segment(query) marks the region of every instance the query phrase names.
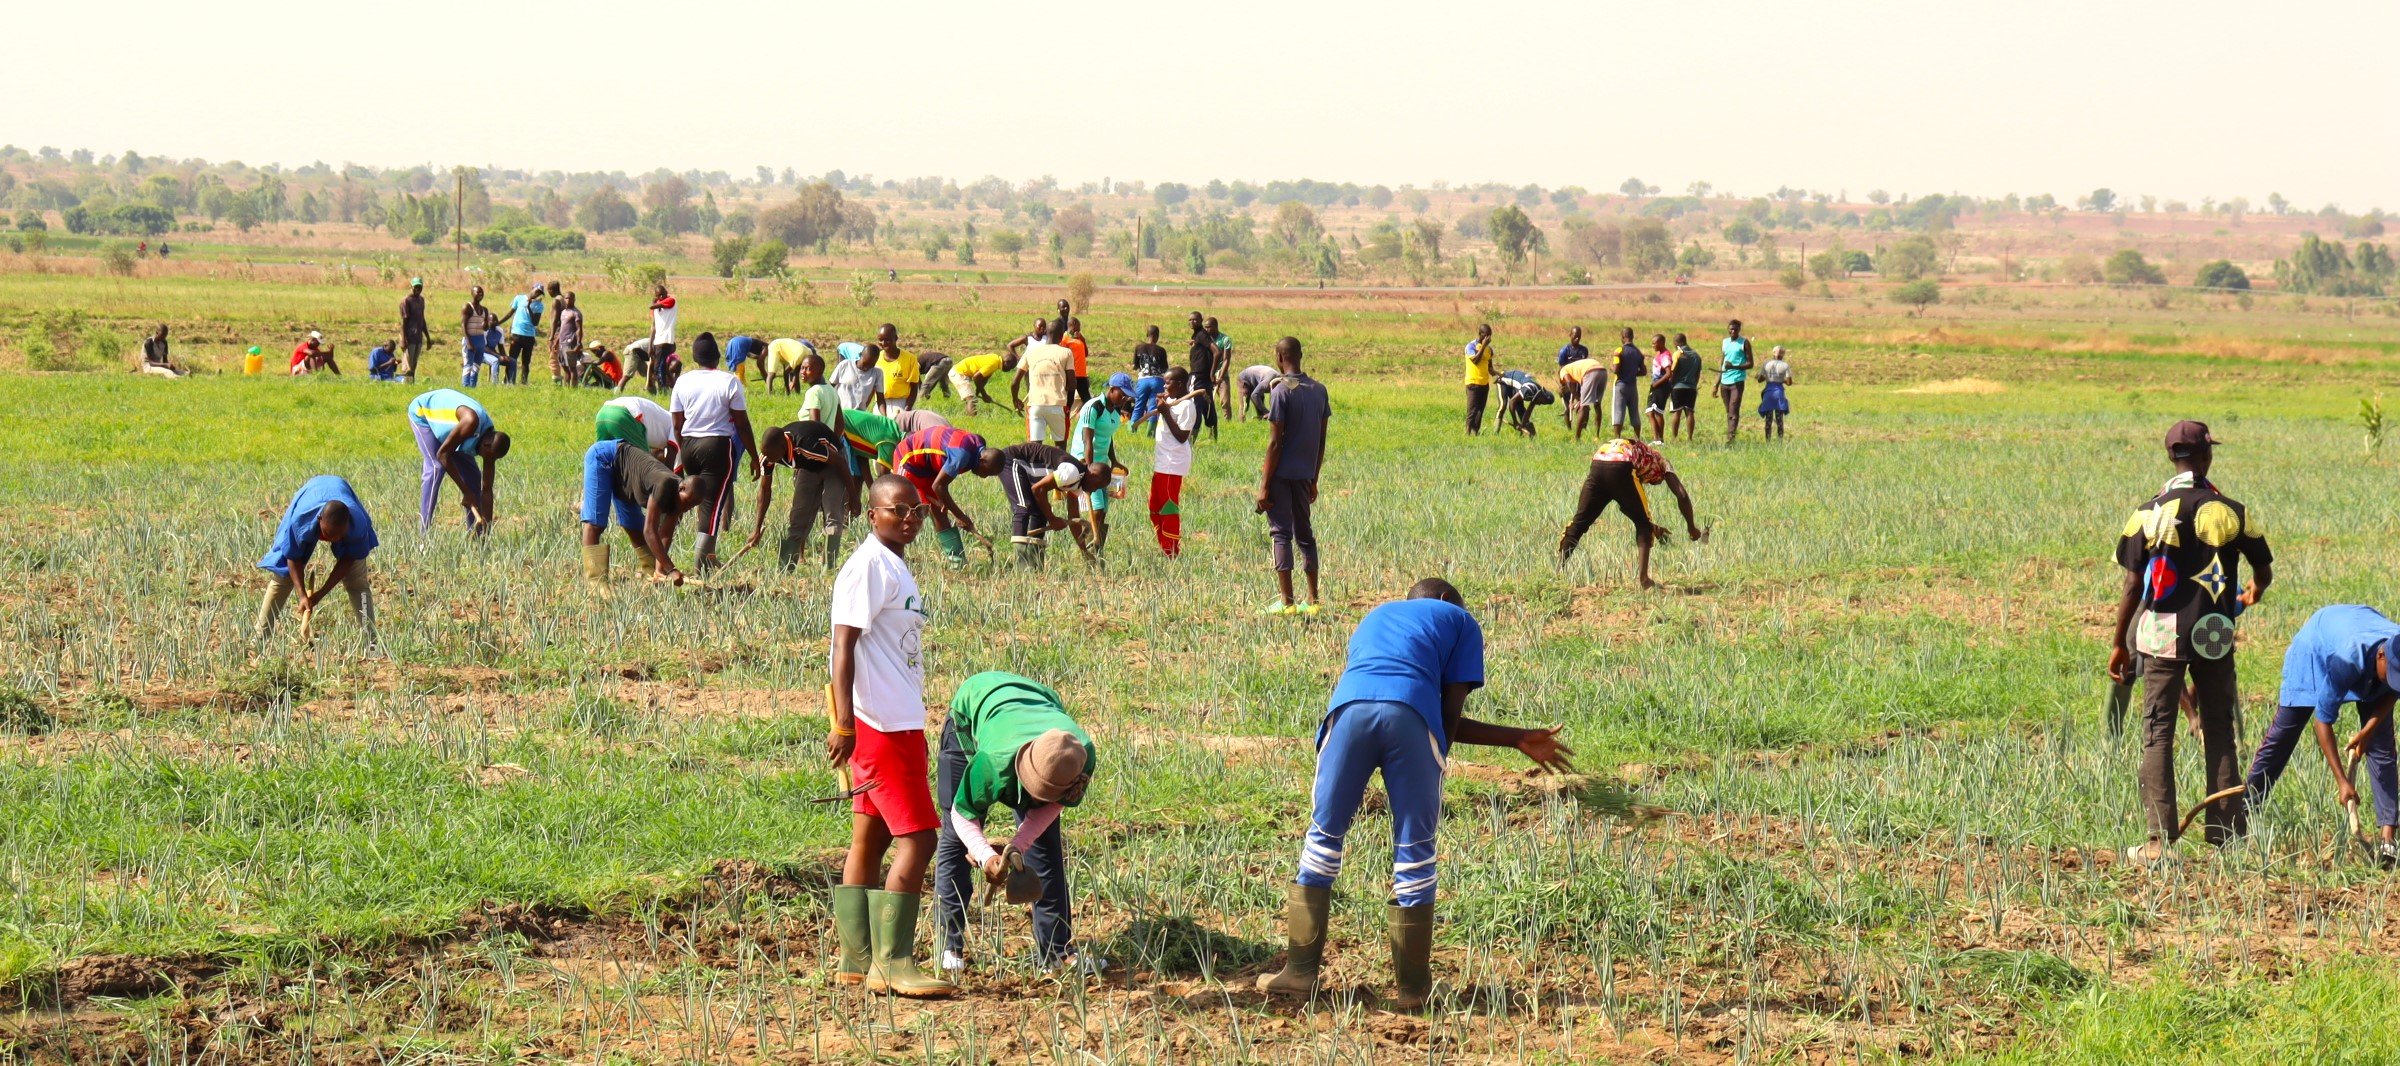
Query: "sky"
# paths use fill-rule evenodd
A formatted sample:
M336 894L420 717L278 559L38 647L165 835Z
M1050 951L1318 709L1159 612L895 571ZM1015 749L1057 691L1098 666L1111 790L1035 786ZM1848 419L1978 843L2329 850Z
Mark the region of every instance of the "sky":
M1176 181L1301 178L1371 184L1500 182L1611 191L1630 176L1675 192L1698 180L1746 196L1788 185L1822 191L2083 196L2096 187L2189 201L2280 193L2302 207L2400 208L2400 85L2388 49L2400 35L2400 1L2238 4L2208 0L2019 0L2013 3L1530 2L1336 4L1247 0L1170 4L1060 0L1051 4L703 2L532 4L133 0L107 7L105 31L80 4L42 3L11 14L12 56L0 69L0 143L251 163L478 164L526 170L724 170L747 178L755 166L905 177Z

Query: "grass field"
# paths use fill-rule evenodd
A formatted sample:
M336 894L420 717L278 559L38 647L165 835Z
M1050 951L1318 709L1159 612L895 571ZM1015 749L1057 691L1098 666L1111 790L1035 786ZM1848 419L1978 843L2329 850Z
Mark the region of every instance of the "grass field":
M973 931L984 968L951 1004L892 1004L831 987L825 892L847 833L821 753L827 577L748 561L709 587L671 592L624 583L597 600L577 580L573 506L595 393L539 386L482 393L517 447L501 469L498 529L471 542L449 507L430 536L408 524L418 462L400 408L413 390L357 380L9 373L24 418L15 475L0 481L8 689L0 698L0 1062L1258 1062L1686 1060L2390 1061L2396 905L2389 877L2327 850L2340 820L2321 770L2297 764L2245 846L2153 873L2115 861L2137 836L2133 739L2108 737L2098 713L2116 528L2168 473L2157 438L2175 418L2204 418L2226 441L2216 479L2267 519L2279 580L2244 625L2246 743L2264 726L2283 642L2317 605L2384 600L2394 513L2371 498L2392 465L2362 451L2358 403L2395 384L2392 328L2275 300L2252 310L2070 294L1901 315L1866 303L1682 292L1669 299L1263 299L1211 307L1255 362L1279 333L1303 337L1337 407L1319 522L1330 611L1307 623L1255 617L1270 591L1262 521L1248 513L1263 430L1242 422L1202 448L1186 501L1187 557L1167 564L1129 507L1106 573L918 569L929 599L928 697L980 669L1012 669L1056 686L1100 740L1106 770L1068 824L1080 938L1118 964L1105 980L1066 982L1034 970L1023 916L993 914ZM1448 991L1430 1019L1379 1011L1389 822L1365 819L1336 906L1330 994L1303 1009L1263 1002L1248 981L1281 953L1278 902L1306 822L1310 735L1358 615L1433 574L1457 580L1487 629L1492 683L1470 704L1481 717L1565 726L1587 777L1529 778L1514 755L1462 748L1446 799L1437 971ZM1588 457L1545 416L1539 440L1459 437L1455 352L1475 319L1499 311L1503 366L1544 365L1566 324L1690 332L1705 351L1729 313L1795 355L1791 440L1670 448L1713 540L1659 551L1660 592L1634 591L1625 525L1608 515L1563 570L1549 558ZM49 307L84 309L103 330L168 320L208 365L318 325L357 353L399 294L380 288L231 279L0 275L0 335ZM375 568L388 661L354 658L346 619L314 647L247 648L261 550L297 482L327 471L353 480L380 524ZM684 330L851 337L891 320L919 347L980 351L1049 303L1048 291L923 299L906 288L874 308L687 297ZM1176 335L1181 305L1115 292L1084 317L1099 349L1116 354L1149 321ZM631 298L593 292L585 303L602 338L637 328ZM991 483L962 497L986 525L1006 512ZM788 416L792 402L752 390L753 410ZM970 427L1007 438L1013 418L988 413Z

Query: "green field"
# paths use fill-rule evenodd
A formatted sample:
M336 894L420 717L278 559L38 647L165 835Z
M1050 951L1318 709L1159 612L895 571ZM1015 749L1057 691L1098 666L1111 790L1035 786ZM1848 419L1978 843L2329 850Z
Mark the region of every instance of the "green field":
M2200 299L2167 308L2099 292L1946 307L1919 319L1867 304L1714 294L1532 302L1309 300L1210 307L1256 362L1277 334L1302 337L1337 406L1318 517L1330 610L1310 622L1256 617L1272 588L1254 495L1262 428L1239 422L1202 448L1186 497L1186 558L1159 559L1136 507L1122 511L1104 574L1057 557L1046 575L916 564L929 600L928 697L981 669L1011 669L1055 686L1098 737L1106 770L1068 824L1080 939L1118 964L1104 980L1067 982L1034 970L1022 915L975 926L981 969L956 1002L894 1005L829 986L825 894L847 832L821 752L827 576L776 571L765 549L708 587L670 591L622 581L603 599L578 581L574 506L596 393L541 386L481 391L516 450L501 466L498 528L471 541L448 500L432 534L413 528L418 459L400 407L415 390L359 380L7 373L23 416L15 475L0 481L0 637L15 654L0 681L0 1061L473 1062L556 1061L1231 1062L1738 1060L2391 1061L2395 900L2388 875L2328 848L2341 821L2324 774L2304 755L2245 845L2153 873L2115 861L2138 836L2134 743L2098 721L2117 527L2168 473L2158 436L2176 418L2205 419L2225 441L2215 479L2263 515L2279 557L2269 599L2244 618L2244 743L2264 728L2284 640L2318 605L2387 602L2390 460L2362 450L2358 405L2396 384L2392 328L2280 299L2251 311ZM1446 798L1437 974L1449 990L1430 1019L1379 1011L1389 822L1365 817L1336 907L1330 995L1297 1010L1248 991L1281 950L1278 904L1306 823L1310 736L1358 615L1433 574L1457 581L1487 631L1491 681L1470 712L1509 723L1564 725L1586 778L1529 778L1514 754L1463 749ZM1625 523L1608 514L1562 570L1550 558L1591 448L1563 440L1547 407L1539 440L1460 437L1455 353L1476 319L1498 312L1504 366L1545 365L1566 324L1689 332L1706 351L1729 313L1794 353L1792 438L1670 448L1712 541L1658 550L1659 592L1635 592ZM326 328L356 374L399 292L384 286L0 276L0 336L21 347L37 312L73 307L100 333L166 320L209 367L256 343L279 365L297 330ZM290 491L318 472L351 478L375 516L384 661L357 658L346 619L314 645L248 646L262 553ZM987 350L1048 304L892 289L876 307L687 295L683 329L843 338L890 320L920 349ZM1181 307L1112 292L1083 317L1108 369L1146 322L1177 336ZM593 284L584 303L602 339L639 330L636 303ZM996 484L972 483L961 498L987 527L1006 518ZM1012 441L1013 417L988 412L969 427ZM794 407L753 388L754 419Z

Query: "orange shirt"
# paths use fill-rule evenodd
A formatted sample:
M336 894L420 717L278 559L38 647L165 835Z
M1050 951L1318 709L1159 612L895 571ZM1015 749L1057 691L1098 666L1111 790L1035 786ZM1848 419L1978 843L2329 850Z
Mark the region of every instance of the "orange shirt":
M1073 374L1078 377L1088 377L1087 363L1088 351L1086 342L1082 339L1070 336L1062 340L1061 344L1069 349L1073 355Z

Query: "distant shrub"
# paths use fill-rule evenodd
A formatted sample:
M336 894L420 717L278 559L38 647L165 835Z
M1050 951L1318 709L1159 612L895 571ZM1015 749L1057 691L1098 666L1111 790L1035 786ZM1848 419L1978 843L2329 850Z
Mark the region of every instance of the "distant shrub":
M1787 265L1778 276L1778 281L1785 288L1790 291L1796 292L1805 286L1808 279L1802 268L1797 265Z
M2113 285L2163 285L2167 282L2163 271L2151 263L2136 249L2126 248L2113 253L2102 266L2103 279Z
M1092 298L1096 290L1096 283L1091 275L1079 273L1070 277L1067 281L1067 293L1071 308L1077 314L1088 313Z
M28 231L46 231L48 227L43 215L37 210L29 208L19 211L15 218L16 229Z
M1940 250L1932 239L1924 236L1911 236L1895 242L1879 257L1879 270L1883 275L1902 281L1912 281L1937 273L1940 265Z
M1895 301L1919 309L1941 301L1940 285L1931 278L1922 278L1900 286L1893 291L1892 297Z
M750 272L754 275L763 277L774 276L785 270L789 261L790 250L784 241L773 237L761 241L752 249L750 261Z
M2204 264L2199 270L2194 283L2201 288L2238 290L2248 290L2251 286L2250 278L2243 269L2227 260L2221 259Z
M2092 284L2103 280L2103 272L2099 263L2090 256L2078 254L2068 256L2059 263L2060 275L2068 282L2080 284Z

